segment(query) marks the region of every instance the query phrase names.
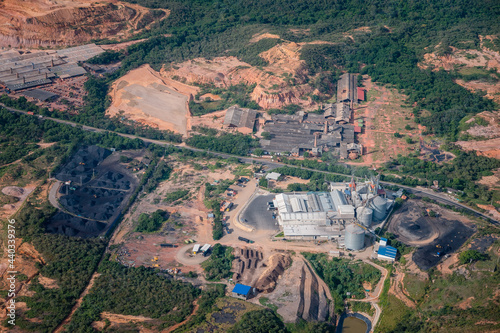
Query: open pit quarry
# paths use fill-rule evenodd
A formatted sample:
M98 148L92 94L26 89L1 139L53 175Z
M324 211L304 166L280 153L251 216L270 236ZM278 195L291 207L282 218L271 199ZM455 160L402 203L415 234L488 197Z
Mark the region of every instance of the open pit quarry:
M24 1L10 0L3 0L0 5L0 47L21 47L34 48L81 44L97 39L123 39L131 36L149 27L152 23L168 16L169 10L161 10L153 11L141 6L118 1L68 0L57 1L51 0L28 0Z

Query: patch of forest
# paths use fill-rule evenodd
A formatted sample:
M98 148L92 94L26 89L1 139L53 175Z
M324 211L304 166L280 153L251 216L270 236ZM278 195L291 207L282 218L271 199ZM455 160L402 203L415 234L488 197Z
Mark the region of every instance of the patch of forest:
M97 272L101 274L96 280L89 294L85 296L80 307L73 316L67 331L74 332L89 332L92 322L100 320L100 315L103 311L119 314L139 316L140 315L161 320L163 323L161 329L169 327L184 320L193 311L195 299L199 296L201 291L190 284L159 274L157 270L140 267L126 267L120 264L104 259Z
M371 265L346 259L336 258L329 259L328 256L323 253L318 254L314 253L303 253L304 257L309 261L316 272L325 282L329 287L333 297L336 311L343 311L343 302L348 296L348 292L357 299L361 299L365 297L365 290L362 285L365 281L369 283L373 286L377 284L381 277L381 272Z

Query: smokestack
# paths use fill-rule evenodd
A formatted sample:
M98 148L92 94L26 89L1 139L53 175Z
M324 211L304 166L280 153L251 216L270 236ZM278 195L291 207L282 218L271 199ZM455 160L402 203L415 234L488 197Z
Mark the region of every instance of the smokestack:
M51 67L54 67L54 61L52 57L51 62Z
M315 135L314 146L314 148L317 148L317 135Z
M325 121L324 134L327 134L328 132L328 121Z
M35 65L32 61L32 69L35 69Z

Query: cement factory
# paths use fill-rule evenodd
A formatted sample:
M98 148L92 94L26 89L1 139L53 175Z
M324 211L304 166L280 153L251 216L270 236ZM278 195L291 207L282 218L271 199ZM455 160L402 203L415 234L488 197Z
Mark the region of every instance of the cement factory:
M380 187L378 177L362 182L353 181L345 183L330 183L330 192L284 193L276 195L273 202L277 211L276 218L287 239L316 240L329 240L337 242L340 248L351 250L362 250L365 246L365 233L370 231L372 224L379 224L385 220L395 201L387 198L384 190Z

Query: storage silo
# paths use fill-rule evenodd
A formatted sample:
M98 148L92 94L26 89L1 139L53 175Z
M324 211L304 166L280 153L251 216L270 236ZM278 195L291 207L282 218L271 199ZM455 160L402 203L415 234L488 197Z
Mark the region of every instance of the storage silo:
M382 221L386 217L387 207L387 199L377 196L372 201L370 205L370 206L373 210L373 216L374 220L378 221Z
M345 235L345 247L350 250L360 250L364 248L364 242L365 234L364 230L360 227L354 224L353 224L346 226Z
M356 210L356 214L357 218L360 223L361 224L366 227L370 227L372 222L373 211L371 208L367 207L358 207Z

